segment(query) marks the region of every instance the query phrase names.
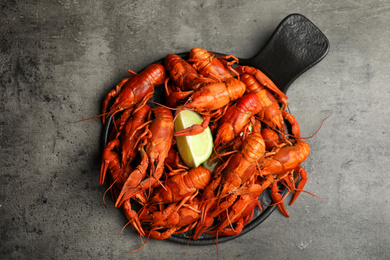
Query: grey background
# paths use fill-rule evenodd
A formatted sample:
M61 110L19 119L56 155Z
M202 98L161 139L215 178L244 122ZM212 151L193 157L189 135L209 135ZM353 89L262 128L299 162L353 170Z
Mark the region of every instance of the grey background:
M300 123L303 137L312 135L326 116L330 115L316 136L307 140L313 150L304 165L310 175L305 189L323 198L319 199L306 193L302 194L293 206L286 207L291 217L286 218L276 211L256 229L235 240L218 245L219 259L387 259L390 255L389 157L390 69L390 1L335 0L271 1L113 1L43 0L39 1L0 1L0 84L1 88L0 115L1 174L0 189L0 259L107 259L130 258L159 259L217 259L216 246L187 246L165 241L149 240L143 249L131 254L126 253L139 247L143 242L131 227L119 233L127 221L121 211L103 203L104 186L99 186L101 121L97 119L72 124L71 122L99 114L102 98L121 79L128 76L127 69L138 71L150 63L170 53L185 52L196 46L245 58L253 56L266 41L281 20L291 13L301 13L318 26L329 39L331 48L326 58L295 81L288 92L291 111Z

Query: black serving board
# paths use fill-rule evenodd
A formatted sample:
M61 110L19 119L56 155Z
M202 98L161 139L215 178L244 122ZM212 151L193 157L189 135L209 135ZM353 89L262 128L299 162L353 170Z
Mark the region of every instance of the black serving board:
M304 16L300 14L291 14L282 20L264 47L252 58L246 59L239 58L239 65L246 65L254 67L260 70L268 76L282 92L286 93L289 87L293 81L324 58L327 54L329 50L329 42L325 35L309 20ZM185 233L172 235L168 240L180 243L194 245L203 245L219 243L231 240L246 233L261 224L276 208L276 206L267 206L273 203L271 198L269 188L260 195L259 200L262 206L262 210L256 208L253 218L244 228L240 234L233 236L218 236L203 233L197 240L189 240L188 237L192 235L191 231ZM102 136L102 151L108 142L108 137L113 125L112 117L109 117L103 129ZM153 96L151 100L160 103L163 99L163 88L156 88ZM185 59L189 59L189 52L176 54ZM152 63L163 64L165 57ZM288 190L283 186L280 187L284 195ZM217 56L223 56L228 54L216 53Z

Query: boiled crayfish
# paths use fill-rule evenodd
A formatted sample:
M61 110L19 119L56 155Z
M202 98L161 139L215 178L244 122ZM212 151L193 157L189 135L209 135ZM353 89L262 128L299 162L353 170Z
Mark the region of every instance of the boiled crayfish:
M219 57L210 52L200 48L193 48L187 60L173 54L167 55L163 66L155 63L133 77L122 80L115 89L109 92L103 102L103 113L109 116L116 115L112 132L103 153L100 176L101 185L109 175L110 187L116 207L122 207L130 223L141 236L148 236L158 239L165 239L179 233L187 232L189 238L198 239L204 233L227 236L239 234L252 218L256 208L263 209L258 197L269 188L273 201L285 216L289 216L285 208L280 188L281 184L294 194L291 204L295 201L303 189L308 178L305 170L301 165L310 154L310 146L302 140L299 125L295 118L286 111L287 97L268 77L256 68L237 65L239 60L231 55ZM183 164L178 153L174 136L199 134L208 126L212 129L214 140L214 154L210 157L217 162L217 167L211 171L202 166L190 168ZM174 110L179 110L192 109L204 117L203 123L174 133ZM162 104L148 103L154 92L154 88L164 84L166 102ZM113 104L108 109L108 102L115 97ZM139 206L137 210L132 207L135 203Z

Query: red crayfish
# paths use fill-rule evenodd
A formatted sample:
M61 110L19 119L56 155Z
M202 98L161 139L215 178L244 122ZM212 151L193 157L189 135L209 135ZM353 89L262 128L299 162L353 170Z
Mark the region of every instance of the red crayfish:
M218 57L205 49L193 48L187 60L173 54L166 55L164 65L152 64L139 74L129 71L135 76L123 80L111 91L106 95L103 104L103 115L116 116L107 144L103 151L100 175L100 185L108 178L115 206L122 208L130 223L140 235L160 239L166 239L174 235L187 232L189 239L199 239L203 233L226 236L238 235L252 219L256 208L261 210L265 205L260 202L260 196L269 188L272 201L286 217L289 217L283 202L284 198L280 192L281 185L294 194L289 205L294 203L308 181L308 174L302 165L310 153L310 145L302 140L299 124L292 114L286 111L287 97L266 75L256 68L245 66L238 66L239 60L232 55ZM216 161L216 168L206 168L202 166L190 168L183 164L178 152L175 136L200 134L207 126L211 127L214 140L214 152L209 161ZM202 115L204 119L202 123L174 133L174 109L176 113L186 109L192 110ZM154 86L165 84L165 104L148 103L154 92ZM137 204L139 209L134 209L133 204ZM108 103L114 98L111 107Z

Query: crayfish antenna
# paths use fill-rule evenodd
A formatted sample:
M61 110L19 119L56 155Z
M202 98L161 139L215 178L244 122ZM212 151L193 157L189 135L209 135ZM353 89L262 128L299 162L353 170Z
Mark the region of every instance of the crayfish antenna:
M309 139L313 137L318 133L322 126L325 120L329 118L332 114L329 115L323 119L319 127L316 131L315 133L308 137L301 137L301 139Z
M185 256L187 254L189 247L189 245L191 238L192 237L188 238L188 241L186 245L186 249Z
M319 199L325 199L323 197L316 195L306 190L302 189L297 189L294 191L304 192L315 197ZM290 205L294 202L290 202L290 204L288 205Z
M177 117L180 113L181 111L185 109L185 107L188 103L192 101L191 98L188 98L186 102L181 106L177 108L176 108L172 110L177 110L175 116L174 116L173 120L175 123L175 121Z
M167 106L157 102L149 100L148 102L152 103L159 106L166 108L170 110L177 110L180 108L175 108Z
M218 243L218 230L216 233L216 245L217 259L218 260L219 258Z
M111 191L112 188L116 181L117 180L114 180L111 185L107 188L103 195L103 203L108 206L114 206L112 205L108 205L106 202L105 197L108 191ZM112 198L114 200L115 200L113 195Z
M165 107L167 109L175 111L178 110L176 111L180 111L181 107L170 107L159 103L151 100L147 101L151 103L152 103L161 107ZM175 121L177 114L173 120L174 121ZM181 112L177 113L178 114Z
M132 253L137 251L144 247L144 246L148 240L151 234L151 232L150 232L145 241L146 242L142 242L144 243L137 249L130 251L128 251L128 253Z
M110 112L105 112L107 113L104 113L100 115L94 116L89 118L78 120L79 121L69 122L70 123L77 123L93 119L105 116Z

